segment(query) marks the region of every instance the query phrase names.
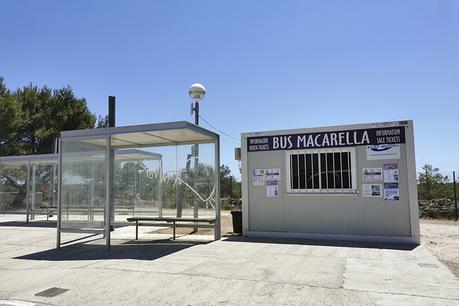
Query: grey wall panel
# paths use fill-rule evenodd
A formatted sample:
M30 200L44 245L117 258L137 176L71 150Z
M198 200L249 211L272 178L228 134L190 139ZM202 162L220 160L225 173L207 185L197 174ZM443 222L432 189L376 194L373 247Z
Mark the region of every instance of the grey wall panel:
M285 227L288 232L318 233L323 233L323 216L322 195L310 195L306 196L302 195L284 195L284 207Z
M342 196L332 195L327 196L323 195L323 219L324 233L329 234L365 234L365 218L363 201L357 195L346 195Z
M285 192L283 187L285 179L284 174L283 157L284 153L280 151L276 152L263 152L263 154L248 153L248 169L249 208L249 230L254 231L284 231L284 223L283 200L281 195ZM266 186L254 186L252 182L252 173L254 169L264 169L267 168L281 168L281 179L279 183L279 191L280 195L277 197L266 197Z
M397 203L392 202L381 205L378 203L374 203L374 205L367 200L367 219L366 217L367 231L367 235L390 236L410 236L410 226L409 219L406 218L407 214L405 211L405 207L398 206Z
M360 170L358 181L360 187L362 183L371 183L363 180L362 169L365 167L378 167L383 168L385 164L397 164L399 171L399 183L400 201L385 201L383 197L377 198L362 198L365 203L366 221L367 235L374 235L403 236L410 236L409 207L410 201L408 191L406 161L406 146L401 144L400 151L400 159L376 160L367 160L365 148L359 148L357 151L358 157L358 166ZM374 182L384 184L384 181L376 181Z

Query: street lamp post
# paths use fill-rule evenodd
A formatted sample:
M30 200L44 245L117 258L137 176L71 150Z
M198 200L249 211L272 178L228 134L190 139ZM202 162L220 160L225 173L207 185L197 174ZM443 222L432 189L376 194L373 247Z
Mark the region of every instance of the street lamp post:
M190 98L194 101L194 105L191 109L195 116L195 124L199 126L199 104L201 100L205 97L206 93L206 89L201 83L195 83L190 86L189 90L189 94ZM194 156L194 187L196 191L198 181L199 161L199 144L194 144L192 152L192 156ZM193 217L198 219L199 211L199 199L195 194L193 205ZM195 233L198 229L196 226L194 230Z

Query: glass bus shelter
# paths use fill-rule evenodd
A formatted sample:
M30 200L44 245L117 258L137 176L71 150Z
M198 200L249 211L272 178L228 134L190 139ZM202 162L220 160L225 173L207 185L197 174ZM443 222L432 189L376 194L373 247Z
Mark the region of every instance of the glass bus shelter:
M38 155L10 156L0 157L0 213L5 214L26 214L26 223L37 214L49 216L57 213L57 176L58 170L57 168L58 154L42 154Z
M34 219L36 215L46 215L47 221L50 216L57 215L58 164L59 154L39 154L35 155L12 156L0 157L0 214L18 214L26 216L26 222ZM160 184L150 184L154 176L160 177L162 170L161 154L135 149L116 149L115 154L115 168L120 179L115 188L115 207L119 213L123 212L135 216L147 209L144 204L144 198L160 197ZM96 180L86 181L84 177L76 175L70 176L66 175L63 179L69 187L81 191L80 197L86 195L93 200L97 184ZM92 158L91 154L80 154L67 154L67 162L77 165L83 160L89 162ZM87 190L83 190L81 186L86 184ZM94 172L95 168L90 170Z
M102 234L106 240L106 246L110 248L110 233L117 226L126 224L129 216L146 217L170 217L191 219L215 217L214 230L214 239L220 239L219 171L219 135L189 122L181 121L155 124L67 131L60 134L58 163L59 167L58 192L57 248L62 245L61 234L66 232L75 233ZM125 158L121 158L122 152L127 153Z

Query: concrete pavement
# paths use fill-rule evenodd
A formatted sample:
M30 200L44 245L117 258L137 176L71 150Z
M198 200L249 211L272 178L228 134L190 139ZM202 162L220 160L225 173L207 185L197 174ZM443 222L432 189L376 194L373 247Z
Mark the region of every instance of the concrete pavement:
M302 305L315 304L338 305L392 305L396 304L459 305L459 280L422 245L414 248L407 246L368 244L237 238L229 238L215 242L205 242L204 237L184 236L174 242L167 239L168 235L147 234L150 229L142 226L141 241L133 240L135 227L127 227L116 230L113 235L113 246L110 252L106 251L102 240L93 240L89 243L67 246L58 251L54 250L56 229L38 224L26 226L20 223L9 223L7 217L0 217L0 300L0 304L24 303L60 305L164 305L212 305L216 304L247 305ZM69 290L53 297L35 296L39 292L53 287L65 288ZM76 238L76 234L65 234L64 239Z

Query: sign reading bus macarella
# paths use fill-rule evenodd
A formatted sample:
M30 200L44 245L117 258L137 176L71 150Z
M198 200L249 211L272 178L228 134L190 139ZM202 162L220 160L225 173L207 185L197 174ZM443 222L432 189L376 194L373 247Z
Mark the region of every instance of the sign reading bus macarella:
M305 149L315 149L322 148L343 147L369 145L373 145L396 144L405 143L405 126L386 127L352 130L338 131L332 131L308 133L266 136L247 137L248 152L262 151L284 150Z

